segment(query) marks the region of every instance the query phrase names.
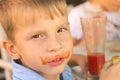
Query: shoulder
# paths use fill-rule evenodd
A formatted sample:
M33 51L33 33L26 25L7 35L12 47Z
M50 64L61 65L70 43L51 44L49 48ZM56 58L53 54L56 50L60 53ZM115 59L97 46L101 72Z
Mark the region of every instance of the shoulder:
M26 67L19 64L12 60L13 68L12 80L47 80L45 78L34 71ZM27 76L27 77L26 78L26 76Z

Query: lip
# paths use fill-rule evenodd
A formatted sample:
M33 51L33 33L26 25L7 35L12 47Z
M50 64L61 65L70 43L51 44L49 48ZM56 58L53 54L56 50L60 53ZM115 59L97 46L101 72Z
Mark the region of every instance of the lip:
M51 66L55 66L61 64L65 59L69 58L70 54L70 51L65 51L65 52L52 56L42 57L40 58L43 65L50 64Z
M53 60L48 62L49 65L52 66L57 66L63 63L65 59L66 58L57 58Z

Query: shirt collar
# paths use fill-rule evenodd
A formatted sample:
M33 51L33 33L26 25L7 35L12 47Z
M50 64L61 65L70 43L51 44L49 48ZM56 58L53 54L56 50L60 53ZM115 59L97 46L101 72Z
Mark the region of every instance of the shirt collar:
M13 77L19 78L21 80L46 80L46 79L38 74L34 71L21 65L16 63L16 62L12 60L13 70Z

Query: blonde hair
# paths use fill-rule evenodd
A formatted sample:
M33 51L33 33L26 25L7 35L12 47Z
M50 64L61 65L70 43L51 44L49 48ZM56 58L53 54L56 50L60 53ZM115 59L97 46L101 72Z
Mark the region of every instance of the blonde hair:
M25 24L27 19L28 20L30 21L31 19L31 22L34 22L34 18L36 13L40 15L41 13L40 14L41 9L42 9L46 10L49 14L51 19L54 19L54 15L58 16L63 15L61 16L67 15L67 11L66 4L65 0L0 0L0 22L4 29L7 35L7 36L10 40L14 40L13 34L15 34L16 26L21 24ZM28 15L29 14L31 15ZM30 17L31 16L33 17Z

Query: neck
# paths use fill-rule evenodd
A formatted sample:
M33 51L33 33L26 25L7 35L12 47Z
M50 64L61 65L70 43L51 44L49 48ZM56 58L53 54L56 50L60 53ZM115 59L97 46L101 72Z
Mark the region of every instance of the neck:
M50 75L46 74L48 75L45 74L41 76L45 77L47 80L60 80L60 75L59 74L57 75Z
M60 76L58 74L57 76L55 75L51 76L46 76L46 79L49 80L60 80Z

